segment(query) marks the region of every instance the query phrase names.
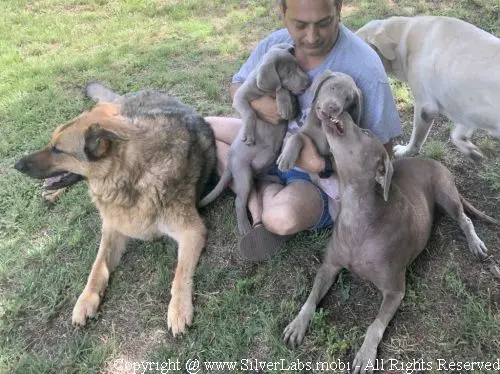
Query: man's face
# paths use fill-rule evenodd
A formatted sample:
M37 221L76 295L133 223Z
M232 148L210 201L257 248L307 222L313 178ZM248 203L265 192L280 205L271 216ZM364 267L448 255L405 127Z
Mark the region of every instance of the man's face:
M333 46L337 37L340 18L340 11L337 11L333 0L288 0L286 9L281 8L281 11L284 23L296 45L297 49L310 56L324 56L328 54Z

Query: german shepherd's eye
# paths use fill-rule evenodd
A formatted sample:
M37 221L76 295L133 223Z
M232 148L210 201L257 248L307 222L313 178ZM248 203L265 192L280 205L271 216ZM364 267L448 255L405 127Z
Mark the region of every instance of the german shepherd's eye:
M54 146L51 148L51 152L54 154L59 154L63 153L63 151L59 149Z

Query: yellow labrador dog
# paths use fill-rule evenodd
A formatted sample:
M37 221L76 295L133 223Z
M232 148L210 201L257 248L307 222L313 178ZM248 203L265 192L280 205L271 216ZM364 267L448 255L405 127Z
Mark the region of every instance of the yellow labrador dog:
M387 72L399 79L408 82L415 98L413 130L408 146L395 146L395 155L399 157L413 155L419 152L428 134L434 117L440 113L456 124L451 136L453 142L462 153L476 160L480 159L482 155L476 146L470 141L473 131L477 128L485 129L496 138L500 137L500 39L468 23L458 19L438 16L418 16L416 17L393 17L383 20L372 20L356 32L356 33L376 50L383 62Z

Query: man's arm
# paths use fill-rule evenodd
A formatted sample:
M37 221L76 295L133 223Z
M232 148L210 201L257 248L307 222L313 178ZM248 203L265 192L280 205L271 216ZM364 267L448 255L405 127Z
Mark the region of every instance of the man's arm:
M254 110L257 114L258 117L264 121L275 125L279 123L280 119L275 98L270 96L263 96L258 99L251 101L250 105ZM241 85L240 83L232 83L229 90L232 99L234 99L234 95L236 91Z

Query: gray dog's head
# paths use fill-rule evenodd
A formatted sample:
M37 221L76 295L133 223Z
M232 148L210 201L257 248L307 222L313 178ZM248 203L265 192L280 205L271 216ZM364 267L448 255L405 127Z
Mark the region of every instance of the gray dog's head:
M292 45L285 43L281 43L272 47L265 55L257 73L256 84L259 89L266 92L273 92L282 87L296 94L303 92L309 85L309 79L306 73L303 72L294 56L294 49Z
M363 107L363 99L362 94L352 78L346 74L338 72L332 72L327 70L315 78L312 84L311 88L313 95L313 107L319 119L323 122L333 119L337 119L342 112L347 110L357 125L360 125Z
M326 121L322 121L322 128L326 136L331 151L337 165L338 171L342 179L350 179L354 181L366 180L378 183L382 187L384 200L387 201L391 181L393 172L393 167L389 156L381 141L369 130L358 127L347 112L342 112L337 119Z

